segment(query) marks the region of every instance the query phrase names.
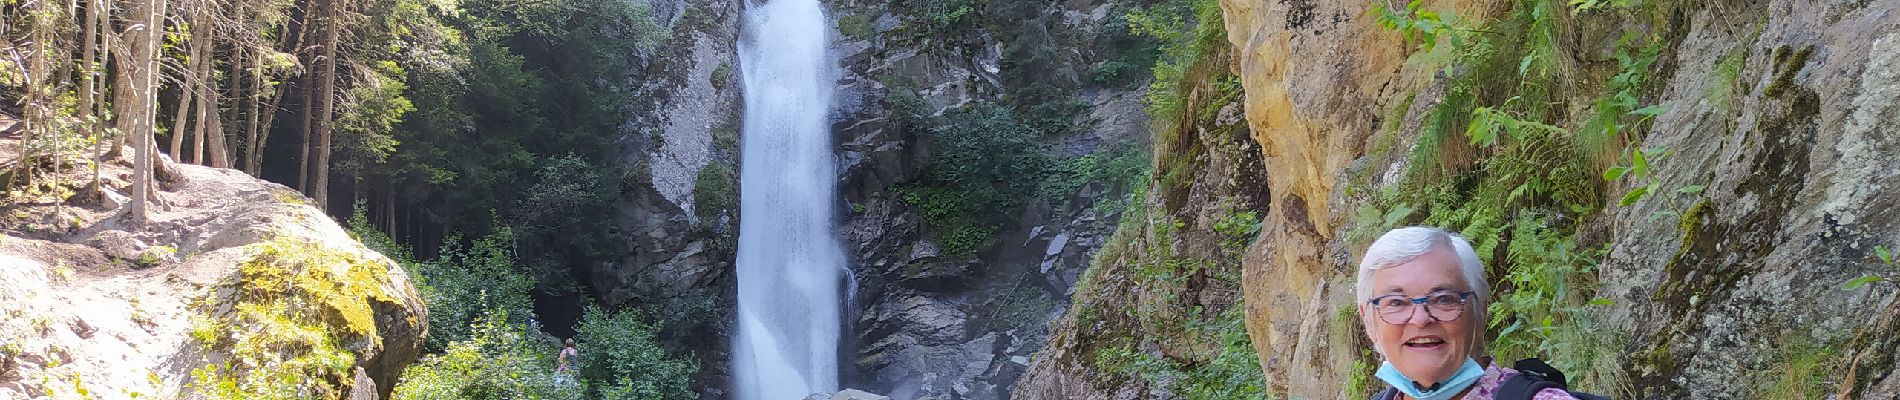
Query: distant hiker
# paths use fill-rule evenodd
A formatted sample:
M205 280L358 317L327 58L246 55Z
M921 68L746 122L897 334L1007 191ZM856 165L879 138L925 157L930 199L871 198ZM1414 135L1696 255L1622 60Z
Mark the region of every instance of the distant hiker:
M565 346L559 353L557 357L557 367L555 381L557 385L569 385L574 383L572 376L578 368L574 365L579 363L579 355L575 346L575 342L571 337L565 340Z
M1488 317L1486 309L1490 296L1484 268L1467 239L1438 228L1408 227L1387 232L1370 245L1361 259L1356 284L1359 315L1376 352L1385 360L1374 375L1390 387L1374 396L1373 400L1578 400L1600 399L1590 394L1568 392L1563 374L1534 358L1516 362L1517 369L1503 368L1485 354L1483 337Z

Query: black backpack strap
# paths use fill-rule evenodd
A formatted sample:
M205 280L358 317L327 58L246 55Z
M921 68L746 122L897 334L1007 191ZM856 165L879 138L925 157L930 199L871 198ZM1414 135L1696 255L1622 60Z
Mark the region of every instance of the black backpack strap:
M1561 371L1536 358L1530 358L1517 361L1512 367L1520 372L1504 381L1495 396L1495 400L1531 400L1536 394L1548 389L1557 389L1562 390L1579 400L1611 400L1607 397L1592 394L1572 391L1567 388L1567 379Z
M1396 400L1398 392L1395 388L1387 387L1387 388L1379 392L1372 397L1372 400Z
M1534 358L1526 358L1518 361L1513 365L1513 369L1517 370L1521 375L1528 375L1532 378L1545 381L1553 382L1557 388L1567 388L1567 381L1565 375L1559 370L1551 366L1540 359Z

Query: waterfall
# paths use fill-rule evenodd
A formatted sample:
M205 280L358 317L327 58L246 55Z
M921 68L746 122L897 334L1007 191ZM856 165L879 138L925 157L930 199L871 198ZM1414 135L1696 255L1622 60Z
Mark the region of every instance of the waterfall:
M738 335L733 345L734 392L740 400L798 399L810 393L835 391L838 383L837 355L840 341L841 272L845 267L844 255L833 231L837 180L828 117L836 76L834 63L827 53L826 20L818 0L755 0L748 3L739 50L745 101L742 154L740 232L738 243Z

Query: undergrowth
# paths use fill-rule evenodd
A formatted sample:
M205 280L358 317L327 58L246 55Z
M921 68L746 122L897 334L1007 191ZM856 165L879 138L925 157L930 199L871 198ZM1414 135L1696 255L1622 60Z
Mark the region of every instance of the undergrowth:
M1627 206L1651 192L1673 191L1671 197L1696 195L1700 188L1664 188L1643 170L1644 152L1624 150L1638 140L1652 118L1668 109L1642 103L1653 86L1657 60L1665 43L1659 37L1631 34L1619 39L1615 52L1616 68L1600 75L1567 56L1575 50L1558 34L1560 26L1584 13L1633 12L1625 1L1589 1L1517 0L1495 20L1463 19L1415 0L1402 7L1383 2L1372 5L1383 27L1401 32L1414 52L1412 63L1435 71L1445 95L1428 111L1400 181L1378 188L1354 214L1347 242L1362 250L1379 232L1414 223L1443 227L1468 237L1496 284L1490 313L1488 350L1501 362L1540 356L1570 374L1573 388L1607 390L1622 383L1614 361L1619 350L1600 322L1600 311L1612 302L1596 297L1596 266L1603 259L1608 244L1585 241L1579 230L1583 222L1603 212L1618 179L1630 176L1636 188L1617 204ZM1608 76L1598 85L1558 78L1574 76ZM1564 106L1576 98L1591 99L1581 111ZM1635 166L1618 161L1624 156L1633 157ZM1381 135L1399 135L1398 129L1387 129Z

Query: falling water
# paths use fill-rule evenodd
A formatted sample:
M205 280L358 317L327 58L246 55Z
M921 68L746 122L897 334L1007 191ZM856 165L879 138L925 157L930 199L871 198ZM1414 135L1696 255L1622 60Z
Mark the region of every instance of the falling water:
M819 0L754 0L748 3L739 53L745 94L740 233L738 251L739 332L734 347L735 393L740 400L798 399L809 393L834 391L838 380L837 355L840 336L840 271L845 267L842 251L834 236L835 163L827 117L835 79L833 62L827 55L826 21Z

